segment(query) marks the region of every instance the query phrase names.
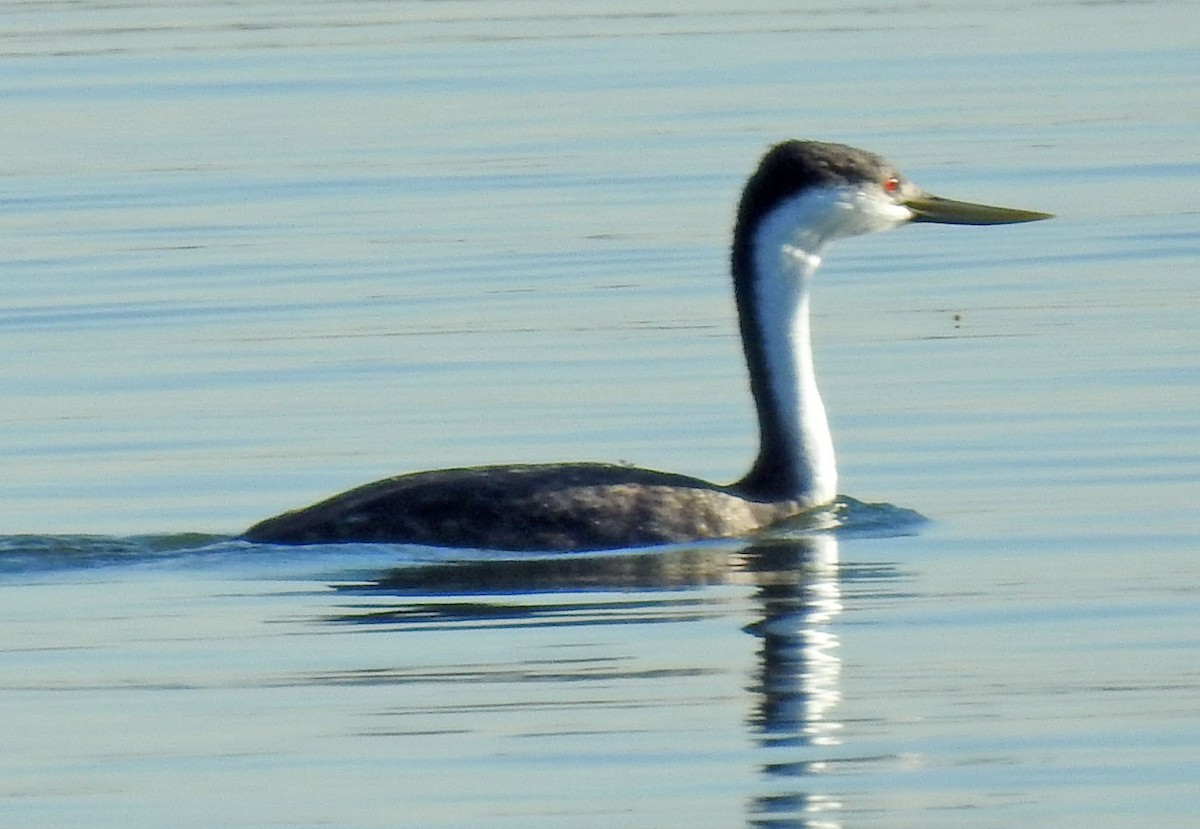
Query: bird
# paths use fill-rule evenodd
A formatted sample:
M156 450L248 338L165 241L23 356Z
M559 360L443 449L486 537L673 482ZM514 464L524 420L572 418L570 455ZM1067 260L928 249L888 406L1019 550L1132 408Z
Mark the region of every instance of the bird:
M838 495L834 444L815 376L810 321L810 288L826 245L843 238L884 231L911 223L993 225L1050 219L1051 214L947 199L923 191L881 155L842 144L808 140L786 140L769 148L744 186L734 223L730 263L740 333L758 420L759 450L745 475L731 484L717 484L686 475L607 463L520 464L447 469L404 474L360 486L310 506L263 520L242 533L244 541L286 545L342 543L394 543L441 547L543 553L612 550L751 536L834 503Z

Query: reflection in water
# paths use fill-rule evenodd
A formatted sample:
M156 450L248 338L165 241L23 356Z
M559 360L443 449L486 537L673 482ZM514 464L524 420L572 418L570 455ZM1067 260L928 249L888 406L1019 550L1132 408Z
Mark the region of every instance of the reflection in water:
M709 544L635 552L608 552L573 554L526 555L448 561L394 569L367 587L405 591L433 591L450 594L564 591L577 596L580 590L647 589L667 589L729 582L731 556L742 544L715 542Z
M834 829L841 825L828 814L841 804L811 791L812 776L823 771L827 748L839 745L839 724L832 715L840 698L838 640L828 626L841 610L837 537L831 532L817 531L795 537L760 540L750 546L723 544L655 551L563 556L559 555L448 561L393 569L372 583L343 587L345 592L369 595L372 600L328 620L340 624L434 628L525 628L540 626L666 623L729 616L728 602L705 591L679 589L724 584L747 586L754 620L746 629L760 640L754 672L745 685L756 697L748 722L752 740L760 747L761 792L749 802L748 826L776 829ZM559 678L589 678L615 667L592 664L573 669L557 663L550 671ZM313 679L330 683L383 682L401 679L370 672L361 676L341 674ZM379 604L381 593L401 599ZM687 670L678 672L678 681L688 682Z
M811 537L762 543L747 551L747 568L754 576L762 618L748 629L760 638L759 681L753 688L760 700L750 723L758 742L767 755L761 770L768 792L754 799L750 807L750 826L798 829L830 829L841 825L824 814L840 806L837 802L806 792L803 779L823 769L821 752L806 749L837 745L840 726L831 716L839 698L840 661L836 653L837 637L827 626L842 609L838 580L838 547L834 534L816 534Z

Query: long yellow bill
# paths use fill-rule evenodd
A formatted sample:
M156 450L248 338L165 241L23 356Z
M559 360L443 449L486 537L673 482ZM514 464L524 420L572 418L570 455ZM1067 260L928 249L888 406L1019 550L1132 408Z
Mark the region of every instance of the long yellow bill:
M1001 207L949 199L923 193L904 201L904 205L914 213L912 222L924 222L971 225L986 225L1016 223L1035 221L1051 218L1053 214L1041 212Z

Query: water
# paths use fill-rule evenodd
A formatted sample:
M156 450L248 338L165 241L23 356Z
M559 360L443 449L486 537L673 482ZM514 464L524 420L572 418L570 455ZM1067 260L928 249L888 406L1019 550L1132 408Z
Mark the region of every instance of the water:
M758 5L547 7L524 3L7 4L0 13L1 181L0 534L0 795L8 826L578 826L933 827L1189 825L1197 809L1197 515L1200 358L1195 146L1200 15L1193 3ZM883 152L934 193L1059 213L1053 222L993 229L914 227L832 248L815 295L818 365L851 504L838 527L768 541L599 556L518 558L401 547L265 548L228 540L252 521L385 474L460 463L615 459L727 481L741 473L755 441L725 271L728 224L741 182L767 143L790 135L844 141Z

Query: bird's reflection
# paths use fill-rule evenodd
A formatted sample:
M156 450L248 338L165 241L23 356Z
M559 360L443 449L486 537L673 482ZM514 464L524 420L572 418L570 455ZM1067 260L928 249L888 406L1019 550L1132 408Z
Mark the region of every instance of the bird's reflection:
M715 545L665 551L464 560L392 570L372 583L351 589L402 596L401 602L380 605L377 601L329 621L357 624L387 624L521 626L564 618L577 625L584 609L595 624L637 621L685 621L704 614L705 597L675 589L718 584L743 584L750 588L754 619L745 629L759 640L754 672L746 681L754 701L748 720L749 735L761 754L759 791L748 804L747 825L759 829L837 829L838 802L816 791L817 777L840 741L836 707L840 699L838 641L830 625L841 610L837 536L832 532L814 530L798 536L757 541L749 546ZM596 590L634 592L596 604ZM512 602L514 595L539 595L535 603ZM670 596L645 596L646 590L671 590Z
M765 746L837 744L838 724L828 718L840 697L838 687L840 661L836 651L839 642L827 626L842 609L837 578L837 542L831 534L800 540L764 544L751 549L748 569L755 574L762 618L747 629L760 638L761 682L754 688L761 702L753 724Z
M824 748L840 744L835 708L841 697L839 684L841 663L837 651L839 641L829 625L842 609L838 576L838 545L833 533L818 533L808 537L762 542L745 551L745 569L753 578L761 618L747 628L760 639L757 681L750 687L757 697L757 706L749 721L755 739L765 755L761 768L765 793L751 800L748 825L774 829L835 829L841 824L832 816L840 806L835 800L812 792L811 776L824 770Z

